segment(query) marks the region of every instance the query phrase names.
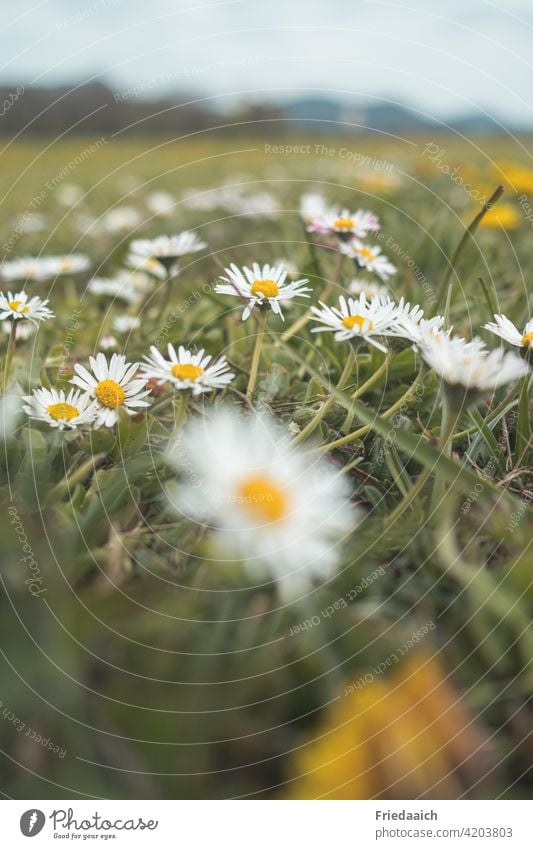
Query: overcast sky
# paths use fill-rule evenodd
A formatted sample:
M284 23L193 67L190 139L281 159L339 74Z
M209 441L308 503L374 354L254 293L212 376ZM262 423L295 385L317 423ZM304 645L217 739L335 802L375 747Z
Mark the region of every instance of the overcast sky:
M222 106L225 98L278 98L321 90L355 99L371 97L411 104L423 112L440 117L478 109L503 118L533 124L531 59L533 38L533 4L531 0L382 0L141 0L19 0L4 4L0 29L0 83L49 84L93 79L107 82L117 93L139 85L143 96L160 96L179 89L216 97Z

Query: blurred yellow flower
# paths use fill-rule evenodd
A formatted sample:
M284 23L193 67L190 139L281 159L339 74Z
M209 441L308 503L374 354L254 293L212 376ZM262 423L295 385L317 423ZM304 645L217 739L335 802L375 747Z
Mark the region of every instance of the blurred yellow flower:
M345 693L329 710L324 724L316 730L315 737L296 752L291 765L291 777L294 782L290 795L295 799L444 798L457 798L485 774L487 767L484 735L475 725L460 696L448 682L438 662L424 655L406 660L393 674L383 677L374 676L368 685L361 678L358 690L347 686Z
M511 162L498 162L494 169L495 175L500 182L506 183L509 190L519 193L533 193L533 169Z
M521 215L518 209L512 203L501 203L488 210L481 221L479 227L487 229L515 229L520 225L521 219Z

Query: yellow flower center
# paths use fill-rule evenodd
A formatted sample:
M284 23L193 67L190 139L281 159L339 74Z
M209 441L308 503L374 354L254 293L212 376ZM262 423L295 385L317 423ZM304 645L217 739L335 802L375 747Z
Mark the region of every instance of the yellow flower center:
M370 248L364 247L358 249L358 253L364 258L368 260L373 261L376 259L376 255Z
M528 348L533 345L533 331L526 333L522 336L522 340L521 341L523 346L527 348Z
M266 476L253 476L243 480L238 487L238 499L253 516L255 520L265 523L279 522L286 517L288 510L288 500L287 496L275 481Z
M189 380L194 381L204 373L204 369L200 366L189 363L180 364L178 363L172 366L171 372L175 378L182 380Z
M96 396L102 405L111 409L114 409L124 404L126 395L124 389L116 382L110 379L106 379L99 382L96 388Z
M15 300L8 303L9 308L15 312L19 312L19 307L21 306L22 302L21 300ZM24 306L20 311L20 312L25 313L29 312L29 308L28 306Z
M267 298L271 298L276 297L279 293L279 288L276 282L270 279L264 279L262 280L257 280L252 284L251 291L252 295L261 295Z
M364 330L371 331L374 326L371 320L360 315L350 315L345 317L342 322L345 327L350 330L357 326L360 332Z
M53 419L58 420L65 420L69 421L79 415L78 409L73 405L66 403L56 403L48 406L48 412Z
M346 217L341 216L335 220L334 224L334 228L340 230L349 230L353 229L354 223L352 218Z

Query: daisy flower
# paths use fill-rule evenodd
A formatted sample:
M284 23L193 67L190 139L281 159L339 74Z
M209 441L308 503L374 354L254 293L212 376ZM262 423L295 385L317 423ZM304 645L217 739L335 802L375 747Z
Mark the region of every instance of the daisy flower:
M495 314L494 316L495 322L489 322L483 327L503 339L510 344L521 349L521 354L529 358L532 354L533 350L533 319L529 320L521 332L506 316Z
M23 291L15 294L8 292L7 297L2 293L0 293L0 320L10 319L27 319L36 324L40 321L55 317L51 310L47 308L48 300L43 300L36 296L32 297L29 301L26 293Z
M172 214L177 203L177 200L170 193L163 191L154 191L147 196L146 201L147 208L157 217L166 217Z
M434 332L442 333L445 321L444 316L438 315L429 319L424 319L424 310L417 304L413 306L402 297L398 304L394 304L395 308L395 318L394 323L389 332L389 335L398 337L416 345L420 344L427 333Z
M165 265L158 260L152 257L143 257L133 253L129 253L126 257L125 262L128 266L134 270L134 273L146 273L163 280L167 278L167 273ZM173 262L169 265L175 275L177 269L173 267Z
M138 303L144 295L153 288L153 282L149 276L141 271L122 271L113 278L97 277L93 278L87 286L87 290L93 294L120 298L130 304Z
M184 255L197 252L207 247L207 243L201 240L195 232L188 230L175 235L169 236L163 235L153 239L141 239L133 240L130 244L131 256L141 259L155 259L168 270L174 265L177 259Z
M249 573L260 580L270 576L278 581L283 596L291 598L311 587L313 579L327 580L334 572L339 560L339 551L343 536L355 528L358 512L350 504L350 490L346 480L325 460L309 463L309 457L291 447L288 434L267 416L240 417L233 409L219 409L209 418L191 421L179 435L168 454L169 463L184 474L179 487L169 492L173 505L194 522L210 522L216 529L217 551L225 551L244 560Z
M505 353L500 349L487 351L482 340L474 338L470 343L459 337L452 337L448 334L431 331L424 334L419 346L422 356L426 362L443 380L447 394L453 405L458 408L464 404L469 405L475 403L483 393L494 390L507 383L512 382L528 374L529 370L527 363L512 353Z
M44 258L22 257L17 259L6 261L0 266L0 275L5 281L32 280L40 281L48 278L49 274L48 271L47 262Z
M8 395L0 400L0 442L4 443L9 441L14 437L18 422L21 406L20 404L21 398L15 395Z
M100 221L100 226L102 230L113 234L127 232L133 230L141 224L143 219L142 215L135 207L129 206L120 206L109 210L105 213Z
M381 254L381 246L375 246L369 247L355 240L348 243L342 243L340 247L341 251L352 259L355 260L360 267L374 273L385 282L397 271L396 267L391 263L387 257Z
M145 356L146 364L142 364L142 375L148 379L157 381L159 385L165 382L170 382L179 390L191 389L194 396L216 389L222 389L233 380L235 374L230 371L224 355L210 365L212 355L205 355L204 348L194 354L181 345L176 353L173 345L168 343L168 360L163 356L156 346L151 346L149 355Z
M355 237L363 238L380 229L379 219L372 212L361 209L351 213L348 209L341 209L334 207L321 216L312 220L307 229L311 232L317 232L337 236L343 239Z
M52 427L61 430L65 428L76 429L90 424L96 419L97 403L87 393L83 393L79 390L71 389L66 396L65 390L48 389L43 387L34 390L32 395L22 397L26 403L22 408L31 418L48 423Z
M17 329L17 333L16 337L17 343L28 340L31 337L37 332L38 326L31 322L27 321L28 322L19 322ZM4 334L8 337L11 333L11 322L5 321L0 325Z
M355 278L348 284L347 288L350 294L358 296L363 294L368 298L376 297L387 298L388 296L388 290L386 286L377 283L373 281L362 278Z
M65 275L72 275L84 272L90 267L90 260L86 255L79 253L74 253L69 255L52 256L43 258L43 262L46 262L48 274L49 277L53 277Z
M116 317L113 321L113 329L120 333L128 333L135 329L138 329L141 325L140 317L124 315Z
M311 332L334 332L336 341L344 341L362 339L384 352L388 351L376 337L387 335L395 319L396 307L392 301L384 301L379 297L375 297L368 301L363 293L357 299L339 296L339 307L331 307L321 302L321 309L314 306L311 309L314 314L310 320L320 322L319 326L313 328Z
M317 193L309 192L301 196L299 211L300 215L307 227L312 226L314 222L318 222L327 214L328 208L323 196Z
M100 342L100 347L104 350L109 350L118 347L118 341L112 334L108 334L101 337Z
M307 278L294 281L286 284L287 271L281 266L260 265L254 262L251 269L245 266L241 269L234 264L225 269L226 277L220 278L223 282L215 286L215 293L238 296L249 301L242 315L242 320L246 320L256 305L262 306L267 303L275 314L279 314L284 321L281 305L282 302L298 296L308 297L312 289L304 285L309 282Z
M113 354L109 363L103 353L99 353L96 357L89 358L92 375L86 368L79 364L73 366L76 373L70 382L84 391L97 401L95 428L103 426L111 427L117 422L119 409L124 409L128 414L135 415L142 408L150 406L149 402L144 400L150 391L144 389L146 382L145 378L135 378L140 363L128 364L124 355Z

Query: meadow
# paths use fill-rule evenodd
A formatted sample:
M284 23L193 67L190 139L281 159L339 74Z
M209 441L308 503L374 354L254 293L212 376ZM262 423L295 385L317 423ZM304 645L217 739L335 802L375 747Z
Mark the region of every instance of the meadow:
M532 590L531 507L530 303L533 174L526 140L344 137L275 139L199 136L178 141L107 138L3 143L0 289L7 297L1 331L3 404L0 424L1 640L0 743L3 794L15 798L525 798L531 793ZM168 381L155 364L134 393L139 406L118 411L117 371L97 375L86 417L74 428L67 394L97 353L145 365L152 345L166 359L169 345L225 358L227 380L196 391L208 364L176 355ZM331 330L317 333L319 301L339 308L339 297L357 299ZM175 250L130 243L193 230L197 242ZM39 419L21 408L39 387L60 392ZM292 471L303 518L291 526L289 496L274 482ZM42 299L54 316L27 319L19 292ZM515 344L483 327L503 314L519 329ZM373 213L360 247L352 248L353 210ZM420 315L405 311L401 332L391 329L406 301L441 323L422 330ZM218 492L246 462L256 470L231 496ZM29 273L9 265L21 258L63 258ZM241 287L224 269L260 266ZM439 359L434 336L446 342L461 340ZM490 374L485 381L485 351L498 351ZM379 270L377 245L395 270ZM292 296L275 301L285 284ZM80 254L79 268L64 260Z

